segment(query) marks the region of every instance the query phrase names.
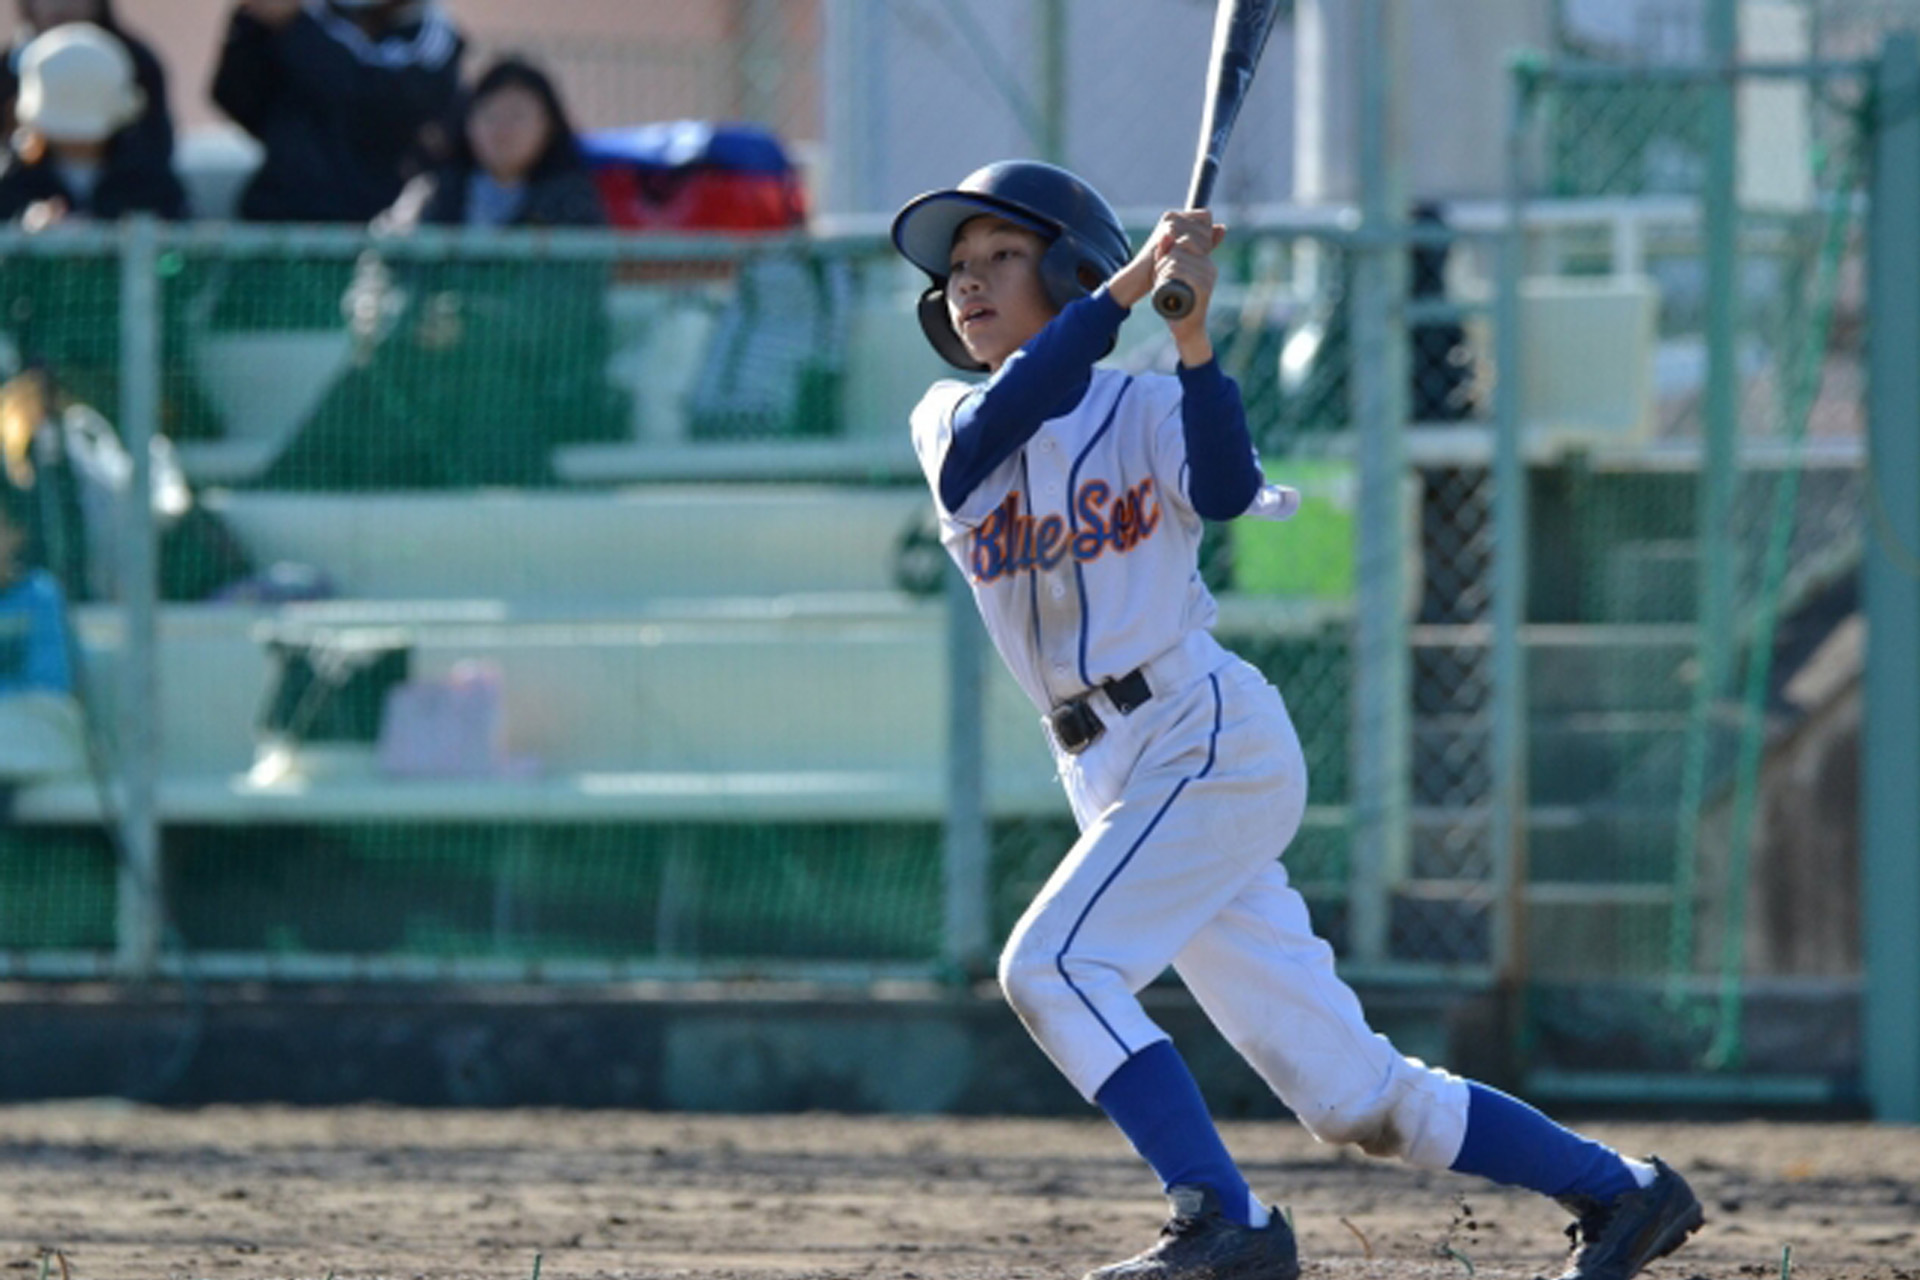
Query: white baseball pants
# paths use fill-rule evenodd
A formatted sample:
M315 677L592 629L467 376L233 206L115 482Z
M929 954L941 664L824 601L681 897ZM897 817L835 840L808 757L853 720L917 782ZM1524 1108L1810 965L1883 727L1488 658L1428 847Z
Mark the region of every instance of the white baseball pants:
M1433 1168L1450 1166L1465 1134L1467 1082L1402 1055L1368 1026L1356 995L1336 974L1331 947L1313 933L1307 909L1278 859L1301 825L1308 790L1303 754L1281 696L1255 668L1236 658L1183 688L1162 691L1128 717L1094 695L1107 732L1080 756L1056 754L1081 835L1015 928L1001 956L1000 979L1008 1000L1046 1053L1089 1101L1126 1058L1167 1035L1147 1016L1136 995L1171 964L1223 1035L1316 1137Z

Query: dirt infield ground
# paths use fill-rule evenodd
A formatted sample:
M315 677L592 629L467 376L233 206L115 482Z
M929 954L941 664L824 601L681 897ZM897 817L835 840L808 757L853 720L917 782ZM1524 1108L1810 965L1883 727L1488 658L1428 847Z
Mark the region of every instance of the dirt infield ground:
M1161 1204L1136 1160L1104 1122L800 1117L721 1117L603 1113L241 1109L161 1111L94 1102L0 1109L0 1276L141 1277L484 1277L508 1280L573 1277L684 1277L711 1280L893 1276L901 1280L1070 1277L1145 1243L1157 1228ZM1590 1127L1629 1150L1660 1150L1692 1179L1707 1205L1709 1225L1687 1250L1653 1269L1655 1277L1777 1277L1791 1245L1791 1275L1809 1280L1920 1280L1920 1129L1753 1123ZM1546 1200L1318 1147L1289 1121L1228 1126L1228 1139L1262 1191L1288 1206L1299 1227L1308 1277L1498 1280L1556 1272L1564 1217Z

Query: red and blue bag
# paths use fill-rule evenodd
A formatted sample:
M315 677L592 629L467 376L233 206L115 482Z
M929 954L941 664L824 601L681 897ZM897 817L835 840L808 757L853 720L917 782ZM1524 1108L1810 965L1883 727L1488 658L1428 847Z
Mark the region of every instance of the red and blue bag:
M783 143L771 131L749 124L685 120L587 132L581 142L612 225L625 229L742 232L777 232L804 227L807 212L803 185Z

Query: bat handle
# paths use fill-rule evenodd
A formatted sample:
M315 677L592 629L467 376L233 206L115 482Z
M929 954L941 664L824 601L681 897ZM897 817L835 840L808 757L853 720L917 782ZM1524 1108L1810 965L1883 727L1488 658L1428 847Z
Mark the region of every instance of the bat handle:
M1179 319L1189 314L1195 306L1195 296L1192 289L1186 282L1177 279L1164 281L1155 288L1152 295L1152 304L1156 313L1169 320Z
M1156 313L1168 320L1177 320L1189 314L1197 303L1192 287L1178 279L1166 281L1157 286L1152 295L1152 304ZM1197 158L1187 197L1186 207L1190 209L1206 208L1218 170L1218 158L1210 151L1205 151Z

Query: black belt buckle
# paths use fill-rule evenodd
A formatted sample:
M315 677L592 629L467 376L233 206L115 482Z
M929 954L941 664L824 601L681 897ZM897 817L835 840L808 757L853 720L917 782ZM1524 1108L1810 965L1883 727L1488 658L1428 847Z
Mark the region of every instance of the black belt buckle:
M1070 754L1079 754L1093 744L1104 731L1104 725L1090 703L1088 695L1066 701L1049 713L1048 719L1055 738L1063 750ZM1137 669L1122 678L1105 682L1101 686L1114 706L1125 716L1152 698L1152 691L1142 671Z
M1104 725L1084 696L1066 701L1049 713L1048 720L1055 739L1063 750L1070 754L1078 754L1086 750L1104 731Z
M1123 677L1106 682L1102 687L1115 707L1124 715L1128 715L1153 697L1151 689L1141 669L1136 669Z

